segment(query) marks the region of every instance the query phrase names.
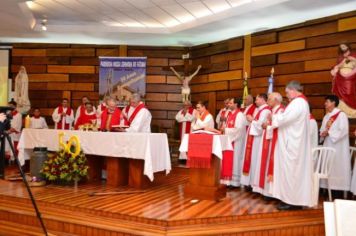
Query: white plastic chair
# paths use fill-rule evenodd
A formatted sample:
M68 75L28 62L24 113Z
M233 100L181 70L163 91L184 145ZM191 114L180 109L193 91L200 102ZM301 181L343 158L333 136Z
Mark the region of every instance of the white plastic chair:
M329 201L332 201L332 197L331 192L329 185L329 175L335 155L336 152L334 148L328 147L317 147L312 149L312 155L314 162L315 160L314 167L314 199L317 203L319 196L319 187L320 179L326 179L328 188Z

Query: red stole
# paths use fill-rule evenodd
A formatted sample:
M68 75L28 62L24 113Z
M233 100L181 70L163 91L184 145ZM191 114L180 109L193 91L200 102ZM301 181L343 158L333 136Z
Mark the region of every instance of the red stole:
M129 126L130 125L128 119L128 113L130 109L130 105L128 105L124 108L124 112L126 113L123 114L124 124L125 126Z
M247 109L246 107L247 110L245 114L246 116L249 115L253 116L254 112L256 108L256 106L257 105L253 104Z
M252 151L253 147L254 136L249 134L248 134L246 143L245 156L243 166L243 174L245 175L249 175L251 164ZM267 109L271 109L267 106L266 106L258 112L254 118L254 120L258 120L262 111L266 110ZM249 125L247 132L249 133L250 127Z
M116 108L114 112L112 114L110 126L110 130L111 130L113 125L119 125L120 123L121 112L119 108ZM100 129L103 130L105 130L105 128L109 113L108 115L108 111L110 110L106 109L102 112L101 119L101 125Z
M188 149L187 158L188 156L187 165L190 168L210 168L211 163L212 149L213 139L213 135L205 134L190 134L189 136Z
M222 117L223 118L227 118L231 112L230 110L222 109L220 115L220 119ZM221 122L219 121L220 124L218 128L220 129L222 126L226 121L225 122Z
M62 119L65 118L61 116L61 118L60 120L57 124L57 129L62 129ZM58 108L58 114L60 114L60 116L63 112L64 111L63 106L60 105ZM71 114L71 108L69 107L67 107L66 114L68 116L72 115ZM66 130L68 130L70 128L70 124L65 123L64 128Z
M259 182L259 187L264 188L266 172L267 168L268 157L270 157L269 163L268 170L267 172L272 171L269 174L273 175L274 151L275 146L277 139L278 131L277 133L278 128L273 130L273 135L272 140L268 139L266 139L266 129L263 136L262 150L261 161L260 175ZM273 114L277 114L280 109L284 108L280 105ZM270 145L272 141L272 148ZM270 147L271 149L271 154L269 153L270 151Z
M80 125L89 124L93 124L92 121L92 120L96 120L96 115L95 113L90 115L86 114L85 110L83 113L81 113L75 125L75 129L77 130L78 129Z
M131 124L135 118L137 114L141 109L145 108L145 107L144 103L140 103L135 109L131 115L128 119L128 124L131 125Z
M337 118L341 111L338 112L332 116L331 116L327 122L326 127L327 130L329 130L332 125Z
M182 139L184 133L185 134L190 133L191 127L191 122L187 121L185 122L180 122L179 125L179 129L180 139ZM190 114L193 114L194 108L190 107L187 112ZM185 131L184 129L182 133L182 131L183 127L183 123L185 123ZM182 110L181 113L185 116L186 113L183 113L184 110Z
M312 120L314 119L315 120L314 116L310 113L309 119Z
M221 172L221 178L227 180L232 180L233 164L234 147L233 150L227 150L223 151L222 167ZM240 111L241 110L237 109L232 113L230 112L227 119L227 128L234 128L235 126L235 121L237 116ZM232 144L233 148L234 146L234 141Z

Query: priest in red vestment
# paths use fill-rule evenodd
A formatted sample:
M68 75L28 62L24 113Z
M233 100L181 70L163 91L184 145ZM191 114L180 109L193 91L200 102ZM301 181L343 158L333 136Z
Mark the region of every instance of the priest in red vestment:
M75 129L77 130L81 127L79 126L90 124L88 125L95 124L96 122L97 117L96 113L93 108L93 104L91 102L87 102L85 105L85 110L84 112L82 111L75 124Z
M112 98L109 98L107 102L107 109L104 110L101 115L101 123L100 130L105 131L114 131L116 128L112 126L119 126L120 124L121 115L121 111L117 106L116 100Z

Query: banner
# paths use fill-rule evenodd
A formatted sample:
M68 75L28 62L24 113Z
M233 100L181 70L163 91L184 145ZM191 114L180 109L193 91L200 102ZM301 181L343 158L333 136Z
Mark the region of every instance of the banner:
M99 57L100 64L99 79L99 97L101 101L106 96L115 97L119 102L119 106L125 106L128 102L130 98L133 93L139 93L143 98L146 92L146 57Z
M6 106L9 100L8 97L8 85L9 65L9 51L7 50L0 50L0 106Z

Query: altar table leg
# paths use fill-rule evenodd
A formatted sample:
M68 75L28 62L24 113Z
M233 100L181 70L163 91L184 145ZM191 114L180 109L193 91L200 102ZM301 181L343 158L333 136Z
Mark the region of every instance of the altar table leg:
M86 155L88 166L89 166L88 171L88 180L91 181L97 181L101 180L101 175L103 163L103 158L98 156L90 155Z
M140 189L142 189L148 187L150 183L150 181L148 177L144 175L144 160L133 159L129 159L129 186L133 188Z
M185 186L184 191L186 197L191 197L199 199L212 200L216 201L226 196L226 190L225 186L220 184L220 160L217 156L212 156L211 161L211 168L189 168L189 182Z
M128 170L129 172L128 164L128 160L130 160L126 158L108 157L106 158L107 164L107 182L106 180L107 185L118 187L116 186L126 186L128 183Z

